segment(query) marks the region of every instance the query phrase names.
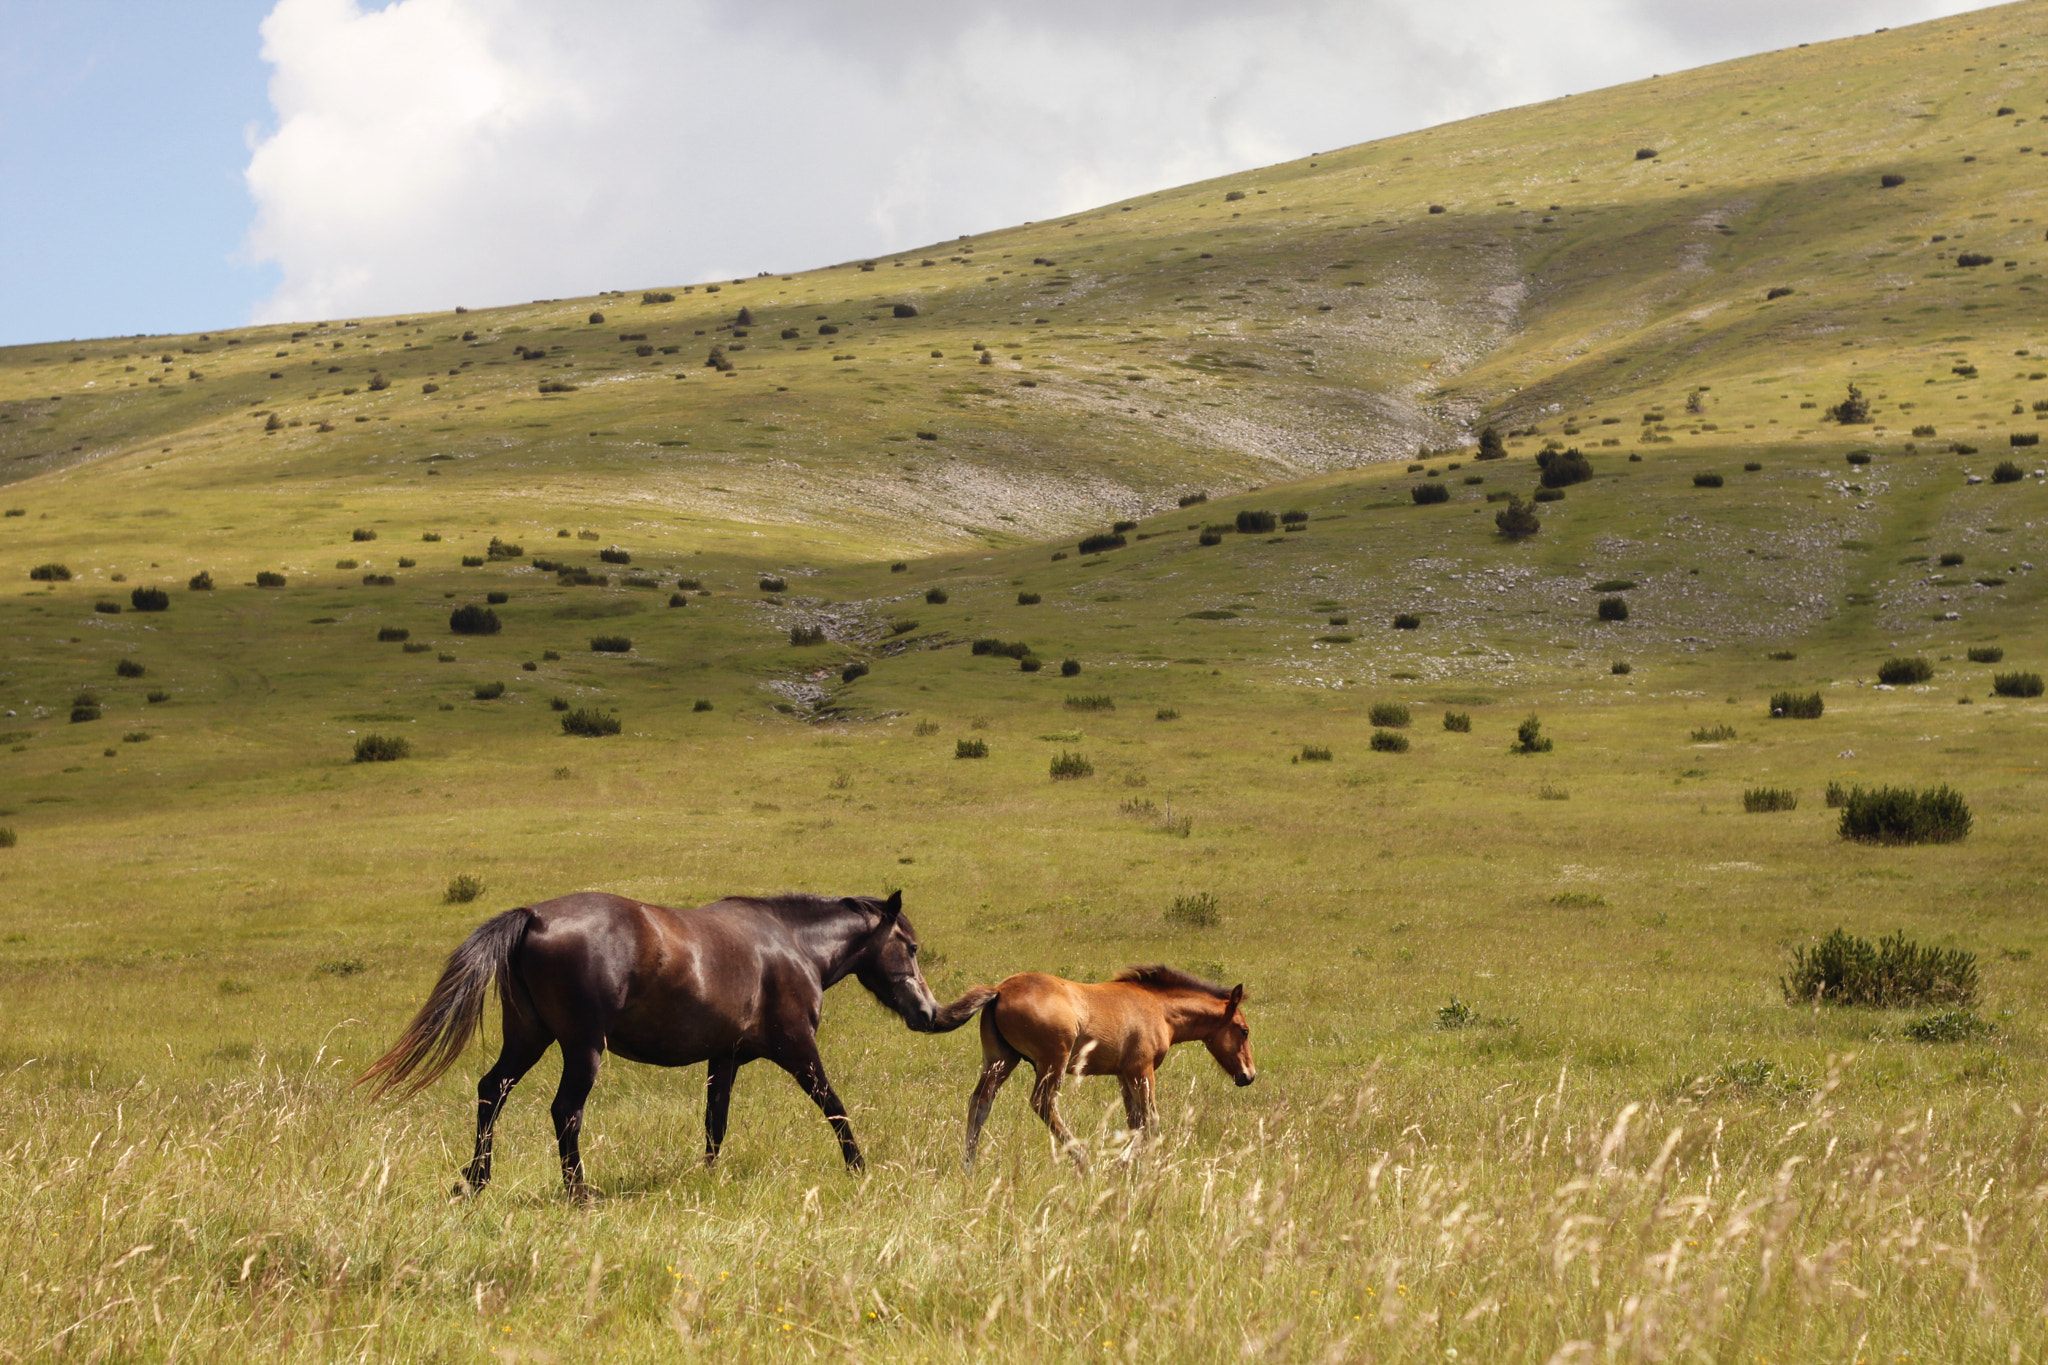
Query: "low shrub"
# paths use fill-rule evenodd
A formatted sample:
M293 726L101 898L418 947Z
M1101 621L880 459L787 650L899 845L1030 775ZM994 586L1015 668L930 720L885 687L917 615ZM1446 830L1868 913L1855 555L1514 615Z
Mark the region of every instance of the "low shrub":
M1600 599L1596 612L1597 618L1602 621L1613 622L1623 622L1629 618L1629 607L1626 600L1618 596L1611 596Z
M505 591L487 591L486 596L486 602L490 605L502 605L509 602L509 593Z
M429 531L422 533L421 540L427 543L436 543L442 541L442 535L438 532Z
M1881 188L1894 188L1905 183L1905 178L1902 174L1890 173L1880 175L1880 182Z
M1035 673L1043 669L1043 661L1034 655L1027 654L1018 660L1019 671L1030 673Z
M444 891L443 904L465 904L473 902L480 897L486 885L482 879L472 874L464 873L456 876L449 881Z
M1458 733L1469 733L1471 729L1471 718L1469 713L1452 712L1446 711L1442 718L1442 728L1447 731Z
M1705 727L1696 728L1690 732L1690 741L1695 744L1718 743L1732 741L1738 737L1735 728L1724 723Z
M2039 433L2031 432L2016 432L2009 435L2009 446L2013 448L2032 447L2039 445ZM2006 482L2012 480L2000 479L1995 480L1999 482Z
M1766 301L1773 301L1780 298L1790 296L1796 292L1792 287L1784 286L1778 286L1767 289L1766 296Z
M1511 747L1511 752L1530 754L1552 751L1554 741L1541 735L1541 724L1538 717L1531 715L1518 724L1516 741Z
M695 714L714 710L714 705L709 699L699 698L693 703L692 710Z
M618 565L626 565L631 563L632 556L629 551L616 547L607 547L599 551L598 557L602 562Z
M1846 454L1846 462L1853 467L1860 467L1869 465L1873 458L1868 452L1856 451Z
M1593 471L1585 455L1575 447L1560 451L1545 451L1538 454L1539 481L1545 489L1558 489L1589 480L1593 477Z
M2015 698L2030 698L2043 696L2044 680L2040 673L2028 671L1994 674L1992 689L1994 695Z
M949 594L942 588L934 587L927 590L923 598L928 604L937 605L946 604L949 600Z
M1333 760L1333 752L1328 746L1304 745L1301 749L1297 759L1298 762L1329 762Z
M1982 267L1994 263L1995 257L1984 253L1962 252L1957 256L1956 261L1957 266L1965 269Z
M591 652L616 653L631 652L633 645L629 636L592 636L589 641Z
M1441 482L1425 482L1411 487L1410 494L1413 503L1420 505L1447 503L1451 496L1449 487Z
M1278 524L1276 516L1270 511L1243 510L1236 514L1234 524L1236 532L1244 534L1267 534L1273 532Z
M1183 509L1204 503L1208 500L1207 492L1196 492L1180 496L1178 500L1178 506Z
M486 548L487 557L491 559L512 559L524 557L525 553L522 545L504 541L494 536Z
M550 699L549 703L550 709L556 712L564 712L570 709L571 704L565 697L555 696Z
M1042 599L1040 594L1036 592L1020 591L1017 595L1017 604L1021 606L1038 605Z
M1697 473L1692 476L1692 482L1695 487L1706 488L1719 488L1724 486L1724 477L1717 473Z
M1495 515L1495 523L1499 534L1511 540L1525 539L1539 533L1542 524L1530 504L1526 503L1517 495L1509 494L1506 507Z
M481 701L495 700L503 696L506 690L506 684L500 680L477 684L473 688L474 699Z
M1934 1043L1959 1042L1997 1034L1996 1026L1967 1009L1953 1009L1939 1012L1909 1023L1900 1030L1901 1036L1911 1041Z
M1790 789L1765 787L1744 790L1743 807L1746 813L1766 813L1795 810L1798 804L1798 794Z
M797 624L789 628L788 637L790 645L798 647L813 646L823 643L826 638L824 628L815 625Z
M1422 623L1419 615L1412 613L1398 613L1392 619L1391 628L1398 630L1418 630Z
M1975 1002L1980 982L1975 954L1960 950L1922 947L1897 931L1874 945L1837 927L1812 947L1794 947L1791 967L1779 984L1788 1004L1801 1005L1815 1003L1888 1008L1941 1003L1964 1008Z
M1837 781L1832 781L1827 784L1824 793L1824 803L1827 808L1838 809L1846 805L1850 790Z
M1409 750L1410 742L1407 736L1395 731L1381 729L1373 731L1369 743L1370 749L1376 752L1403 753Z
M409 654L430 652L434 647L428 642L407 642L402 645L402 652Z
M151 704L158 704L169 700L170 694L167 690L153 689L146 694L146 701Z
M1180 714L1177 708L1169 706L1158 707L1155 713L1155 720L1162 721L1176 720L1180 718Z
M147 668L139 661L131 658L122 658L116 664L116 675L123 678L138 678L144 676Z
M686 594L680 592L670 593L667 605L672 608L679 608L688 606L688 598Z
M1841 838L1854 841L1891 845L1956 842L1968 835L1973 818L1963 797L1951 787L1943 785L1925 789L1883 787L1871 790L1855 787L1846 796L1838 829Z
M475 604L466 604L452 611L449 620L449 628L453 633L461 635L495 635L501 630L502 624L494 611L488 607Z
M355 744L353 761L357 763L394 761L408 757L410 753L409 741L403 737L378 735L373 733L358 737Z
M1969 662L1981 664L1993 664L2003 661L2004 655L2003 647L1993 646L1968 647L1966 657Z
M1533 495L1533 502L1538 503L1551 503L1564 500L1567 495L1564 489L1558 488L1538 488Z
M2019 482L2023 479L2024 473L2020 466L2010 461L2001 461L1993 470L1992 478L1994 483L2002 484Z
M351 540L358 543L373 541L378 538L378 534L374 529L366 528L355 528L351 533Z
M850 684L862 677L866 676L871 672L868 662L856 660L845 665L841 672L841 678L842 684Z
M259 571L256 576L256 585L261 588L281 588L287 586L287 580L284 574L271 571Z
M15 830L10 827L0 826L0 848L12 848L18 845L18 837Z
M1091 762L1084 756L1075 752L1063 751L1052 759L1049 767L1050 777L1054 780L1071 780L1092 776L1094 770Z
M1113 523L1112 532L1119 534L1135 531L1138 523L1131 520L1118 520ZM1302 520L1306 520L1306 514L1299 514Z
M1214 928L1221 920L1220 902L1209 891L1175 896L1164 913L1164 917L1169 924L1184 928Z
M621 721L616 715L600 712L591 708L578 708L563 714L559 720L564 735L583 737L602 737L616 735L621 732Z
M102 714L101 709L98 705L85 705L75 704L70 709L69 718L72 723L80 723L96 721L100 719Z
M135 588L130 595L130 602L133 610L145 612L159 612L167 610L170 603L169 595L165 590L158 588Z
M96 613L111 614L120 614L122 610L121 604L117 601L112 599L100 599L95 602L94 609Z
M1202 546L1212 546L1220 544L1223 538L1220 532L1205 530L1198 535L1198 544Z
M1818 691L1805 694L1782 692L1772 694L1769 705L1769 714L1774 718L1805 719L1816 719L1822 716L1825 702Z
M1881 663L1877 671L1877 678L1880 683L1894 686L1915 684L1927 682L1935 675L1931 662L1921 656L1890 658Z
M52 562L34 566L29 572L29 578L33 581L57 582L71 580L73 575L66 565Z
M460 558L462 567L482 567L485 562L484 558L480 556L468 556L466 555Z
M1618 661L1611 664L1610 671L1611 675L1627 675L1632 673L1632 665L1627 661Z
M1369 722L1374 726L1392 728L1406 728L1411 722L1411 711L1407 704L1398 702L1375 702L1369 705L1368 714Z
M980 739L961 739L956 742L955 757L959 759L978 759L987 757L989 751L987 741Z
M1100 553L1123 547L1127 544L1126 536L1114 532L1092 534L1080 540L1077 547L1079 553L1086 555Z
M376 638L380 642L402 642L408 640L410 636L409 628L392 626L383 626L378 629Z
M1750 461L1743 465L1744 472L1762 472L1763 466L1760 462Z
M213 591L215 587L214 581L209 571L203 570L188 579L188 590L195 591Z

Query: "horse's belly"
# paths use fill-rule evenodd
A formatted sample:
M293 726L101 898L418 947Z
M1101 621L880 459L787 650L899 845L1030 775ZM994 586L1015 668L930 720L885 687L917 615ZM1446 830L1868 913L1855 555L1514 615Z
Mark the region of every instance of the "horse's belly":
M661 1021L662 1027L636 1026L622 1019L605 1041L609 1050L627 1060L664 1067L690 1066L711 1058L743 1051L744 1038L729 1030L696 1026L672 1018Z

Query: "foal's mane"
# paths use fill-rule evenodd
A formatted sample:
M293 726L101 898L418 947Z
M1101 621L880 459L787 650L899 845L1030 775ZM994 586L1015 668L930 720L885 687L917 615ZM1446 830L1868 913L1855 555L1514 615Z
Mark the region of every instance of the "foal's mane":
M1116 981L1137 984L1161 990L1181 989L1199 992L1217 999L1227 999L1231 993L1228 989L1183 971L1164 965L1145 965L1126 969L1115 977Z

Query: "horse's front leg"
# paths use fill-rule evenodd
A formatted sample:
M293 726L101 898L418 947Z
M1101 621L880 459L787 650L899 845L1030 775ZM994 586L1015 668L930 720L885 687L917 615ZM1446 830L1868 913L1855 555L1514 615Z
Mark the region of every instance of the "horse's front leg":
M772 1054L772 1060L790 1074L818 1106L837 1137L848 1173L859 1173L864 1167L864 1160L857 1144L843 1105L827 1078L813 1038L786 1042Z
M704 1163L708 1168L715 1163L727 1131L730 1096L740 1062L735 1056L711 1058L708 1069L705 1116L705 1146Z

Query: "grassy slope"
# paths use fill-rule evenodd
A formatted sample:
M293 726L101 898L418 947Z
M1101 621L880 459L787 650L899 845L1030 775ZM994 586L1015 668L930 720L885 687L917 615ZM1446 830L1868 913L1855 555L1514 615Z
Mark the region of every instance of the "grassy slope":
M2001 100L2038 119L2048 7L2034 5L1744 62L1453 126L1075 217L887 260L642 304L628 297L226 338L151 340L172 378L152 386L135 342L18 349L0 363L0 453L30 474L6 491L3 701L0 960L11 1106L26 1122L5 1166L6 1348L320 1355L342 1328L374 1355L470 1354L493 1342L579 1356L676 1340L785 1355L843 1340L883 1356L1274 1352L1542 1360L1574 1338L1631 1358L1684 1339L1767 1354L2040 1352L2028 1110L2040 1103L2039 703L1995 700L1964 646L1999 643L2010 667L2040 668L2040 482L1968 484L2037 394L2035 166ZM826 1053L877 1169L850 1185L792 1085L755 1067L739 1087L729 1168L694 1175L695 1085L632 1066L606 1070L585 1148L611 1201L570 1222L551 1196L541 1069L513 1107L499 1186L474 1214L438 1203L467 1123L466 1078L397 1113L367 1112L339 1083L396 1028L445 950L487 909L590 884L681 903L744 887L905 888L942 992L1027 967L1087 976L1158 958L1252 983L1262 1082L1239 1094L1192 1056L1168 1072L1166 1147L1141 1175L1076 1185L1048 1159L1015 1095L997 1110L992 1185L948 1173L975 1044L910 1038L842 991L828 1005ZM1788 946L1841 922L1980 952L1994 1040L1916 1046L1890 1017L1786 1010L1774 985ZM1819 792L1826 782L1956 782L1979 820L1962 845L1897 851L1842 846ZM1485 492L1528 487L1535 445L1553 436L1587 446L1597 467L1520 545L1493 537ZM661 587L565 587L523 563L460 568L494 534L595 568L591 528ZM1398 455L1451 443L1482 418L1540 430L1500 464L1434 456L1454 500L1418 508ZM1853 377L1877 399L1884 430L1824 428L1817 412ZM1309 529L1198 545L1195 527L1295 507ZM758 315L731 379L695 363L739 302ZM1097 558L1035 536L1136 516L1130 545ZM618 710L622 739L561 737L552 696ZM1071 681L964 648L982 635L1083 663ZM450 637L447 609L504 590L502 635ZM1371 753L1370 703L1410 705L1409 753ZM1931 686L1877 691L1875 662L1915 651L1937 661ZM1768 721L1764 699L1781 688L1824 692L1821 722ZM411 761L351 765L351 733L404 733ZM1220 928L1175 929L1161 911L1201 890L1224 906ZM164 615L91 610L144 581L173 587ZM1433 1012L1454 995L1515 1026L1440 1032ZM1594 622L1595 583L1631 579L1629 622ZM1514 723L1535 710L1557 750L1509 755ZM1794 788L1798 811L1744 816L1742 790ZM448 876L485 878L482 904L439 904ZM656 370L616 334L687 347ZM1085 753L1092 778L1051 783L1049 757ZM1093 1131L1111 1097L1086 1086L1070 1112ZM78 687L101 694L103 720L66 722ZM53 559L80 576L50 588L19 576ZM2021 263L1958 271L1956 244ZM548 363L510 360L511 342L568 348ZM399 624L430 652L373 642ZM1637 1139L1606 1141L1631 1102Z

